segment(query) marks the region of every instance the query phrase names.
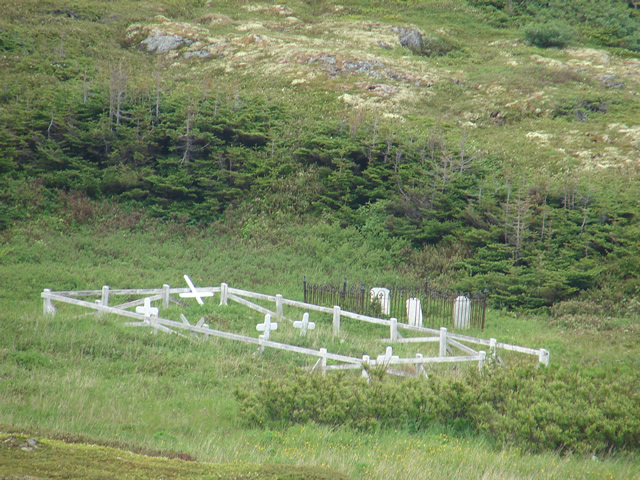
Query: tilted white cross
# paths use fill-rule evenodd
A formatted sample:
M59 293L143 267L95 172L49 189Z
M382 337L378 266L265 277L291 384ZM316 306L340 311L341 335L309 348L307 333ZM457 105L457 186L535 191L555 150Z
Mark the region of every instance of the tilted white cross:
M188 275L184 274L184 278L190 288L191 292L187 293L181 293L178 295L182 298L196 298L196 299L200 305L205 305L201 297L205 297L214 296L213 292L198 292L196 288Z
M298 328L301 330L301 334L302 336L306 336L307 330L312 330L316 327L314 322L309 322L309 313L305 311L302 321L294 321L293 326L294 328Z
M201 327L207 329L209 328L209 324L205 323L205 317L201 317L197 324L195 326L199 328ZM192 326L184 314L180 314L181 319L184 325L188 326ZM196 337L197 336L197 332L192 331L191 333L192 337ZM204 335L208 337L209 335L210 334L204 333Z
M151 306L151 300L148 296L144 300L144 306L140 306L136 307L136 312L144 315L147 317L154 316L158 317L159 309Z
M270 330L277 330L278 326L278 323L271 323L271 315L266 313L264 323L261 323L256 326L256 330L264 332L264 339L269 341Z
M392 355L392 347L387 345L386 350L384 355L378 355L376 362L377 365L383 365L385 366L389 365L392 361L400 359L398 358L400 357L396 355Z

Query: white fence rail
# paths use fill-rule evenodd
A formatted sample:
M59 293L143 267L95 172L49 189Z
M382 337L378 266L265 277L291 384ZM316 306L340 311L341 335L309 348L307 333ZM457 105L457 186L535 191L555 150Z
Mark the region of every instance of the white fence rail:
M172 288L166 284L160 289L110 289L107 285L100 290L58 291L44 290L41 295L45 314L56 314L55 303L65 303L94 310L100 314L110 313L138 320L125 325L151 327L157 330L174 333L189 332L193 335L202 334L257 345L262 352L266 347L319 358L311 370L319 370L324 374L330 370L360 369L363 376L368 378L370 368L385 368L389 373L406 376L427 375L423 365L442 363L477 362L480 369L484 364L488 355L484 350L477 351L463 342L489 347L489 356L499 361L498 349L537 356L540 363L546 366L549 362L549 352L544 349L535 349L498 342L494 337L488 340L450 332L444 327L439 330L400 323L394 318L388 320L342 311L339 306L328 308L285 298L281 295L267 295L229 287L224 283L219 287L196 288L185 274L189 288ZM269 323L272 316L279 321L284 319L284 305L332 315L333 335L340 333L341 319L345 318L390 327L390 337L383 340L392 344L427 343L439 343L439 354L435 357L424 357L421 353L408 359L393 355L392 347L388 346L384 354L373 358L367 355L360 358L328 352L324 347L318 350L273 341L269 337L269 331L277 329L277 323ZM191 325L183 314L180 321L163 318L157 315L158 309L151 306L151 302L162 301L162 307L167 308L171 302L184 304L173 295L183 298L195 298L199 303L203 302L202 297L210 297L220 293L220 305L227 305L231 300L265 315L265 322L257 327L264 333L257 338L214 329L204 323L203 317L197 325ZM120 295L133 296L140 295L142 298L109 307L111 297ZM400 335L399 330L431 335L405 338ZM273 310L246 299L275 303ZM82 300L77 297L100 297L93 301ZM308 325L314 326L306 314L305 332ZM393 370L393 366L409 368L414 370ZM453 355L454 347L465 355ZM126 309L136 307L136 313ZM327 364L328 360L336 364Z

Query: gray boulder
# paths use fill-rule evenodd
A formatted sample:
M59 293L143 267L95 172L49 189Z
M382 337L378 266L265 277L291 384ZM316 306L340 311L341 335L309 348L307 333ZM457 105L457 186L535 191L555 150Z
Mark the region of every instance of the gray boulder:
M148 52L155 53L165 53L178 48L183 45L189 45L194 42L177 35L173 35L159 34L157 35L150 36L141 42L141 46L144 46Z
M424 45L422 34L416 30L399 27L392 27L391 30L398 34L398 38L400 43L403 47L407 48L415 52L420 53L423 51Z

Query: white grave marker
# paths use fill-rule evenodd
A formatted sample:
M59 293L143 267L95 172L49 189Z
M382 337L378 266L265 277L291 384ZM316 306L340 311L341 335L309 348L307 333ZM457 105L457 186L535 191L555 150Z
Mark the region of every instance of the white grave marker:
M390 293L389 289L380 287L375 287L370 290L371 300L372 303L377 301L380 305L381 313L385 315L390 315Z
M409 325L421 327L423 326L423 318L422 311L421 302L419 298L409 298L406 302L406 307L408 322Z
M307 330L312 330L316 327L314 322L309 322L309 313L305 311L302 321L294 321L293 326L295 328L299 328L301 331L301 336L306 336Z
M191 292L187 293L180 293L179 296L183 298L196 298L196 299L200 305L205 305L201 297L206 297L213 296L213 292L199 292L194 285L189 276L185 274L184 278L190 288Z
M378 355L376 361L376 365L379 365L388 366L391 362L399 359L399 356L395 355L392 355L392 348L391 346L387 346L384 355Z
M270 332L272 330L277 330L279 324L275 323L271 323L271 314L265 315L265 319L264 323L261 323L256 326L256 330L259 331L264 332L263 336L265 340L269 340Z
M465 296L459 296L455 299L454 306L454 327L460 329L466 329L470 328L470 311L471 303L470 299Z
M144 306L140 306L136 307L136 312L145 315L146 317L150 317L152 316L157 317L159 312L159 309L151 306L151 300L148 296L144 300Z

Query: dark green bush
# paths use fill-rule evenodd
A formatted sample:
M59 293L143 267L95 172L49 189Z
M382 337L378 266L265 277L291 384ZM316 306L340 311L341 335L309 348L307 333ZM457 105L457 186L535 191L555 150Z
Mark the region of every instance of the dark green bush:
M405 428L409 431L420 431L436 425L457 429L462 428L489 435L497 445L518 447L531 452L553 451L589 454L623 450L634 451L640 449L640 381L634 377L602 371L587 374L577 369L541 369L532 366L512 369L488 369L481 375L472 375L455 380L433 376L427 380L410 380L398 383L384 377L376 378L370 383L343 375L289 377L285 379L264 381L254 390L239 388L236 392L242 417L252 424L260 425L311 422L334 426L342 425L363 430L383 428Z
M534 46L542 48L557 47L561 48L566 46L571 40L573 36L568 25L557 22L548 22L544 23L532 23L525 26L523 30L525 40Z
M423 36L423 45L421 53L424 55L432 57L437 56L444 56L451 52L459 49L460 47L457 43L452 40L443 37L427 36Z

